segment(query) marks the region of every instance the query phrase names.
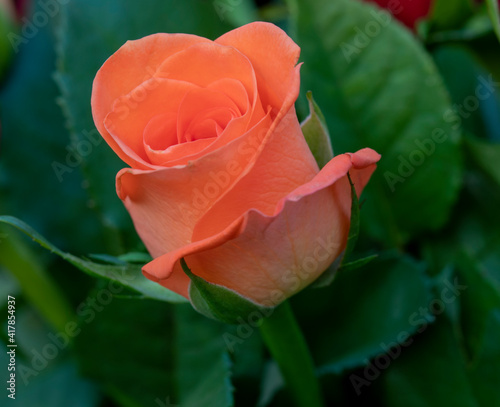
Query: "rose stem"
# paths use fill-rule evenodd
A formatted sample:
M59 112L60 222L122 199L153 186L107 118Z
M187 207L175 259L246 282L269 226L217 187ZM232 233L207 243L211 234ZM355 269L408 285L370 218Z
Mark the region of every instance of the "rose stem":
M279 366L287 386L297 406L302 407L324 407L323 401L320 391L320 387L316 377L313 361L310 352L303 335L299 327L289 303L286 301L277 307L269 318L265 318L260 327L261 334L265 343L271 354Z

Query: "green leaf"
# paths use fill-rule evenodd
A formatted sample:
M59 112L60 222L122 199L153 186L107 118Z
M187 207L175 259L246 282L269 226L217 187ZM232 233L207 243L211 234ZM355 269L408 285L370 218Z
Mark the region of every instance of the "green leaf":
M82 160L81 168L87 182L93 205L100 215L105 230L114 238L113 254L119 254L134 248L137 238L131 221L115 191L115 178L117 171L126 166L98 135L92 119L90 102L92 83L96 73L102 64L122 45L128 40L133 40L158 32L174 32L192 33L214 38L231 27L221 23L211 2L200 0L147 0L139 2L132 0L111 0L104 3L97 0L68 0L61 6L60 21L56 31L57 37L58 68L56 76L56 80L62 95L61 102L72 136L74 146L92 145L88 152L79 156Z
M69 135L64 125L64 119L56 102L59 93L52 77L55 68L52 32L54 19L50 18L48 24L37 27L36 35L16 46L17 53L0 92L1 147L0 172L0 214L8 214L23 218L64 249L73 251L85 249L91 251L102 250L104 243L98 220L89 205L87 192L82 184L83 180L77 169L72 166L60 182L53 167L55 163L65 165L69 146ZM39 2L34 2L32 12L46 15ZM75 222L78 218L78 233L75 233ZM32 15L26 15L27 21L33 21Z
M84 373L101 384L108 394L121 405L135 407L143 406L226 407L233 407L230 363L223 336L228 327L197 314L188 304L175 306L151 301L131 301L114 298L106 304L91 302L92 293L80 312L82 333L76 339L76 350Z
M481 352L481 348L490 316L495 310L500 311L500 287L495 287L495 282L490 280L473 257L462 251L457 257L457 266L462 283L467 287L461 298L461 306L462 304L461 316L462 328L464 332L464 341L474 361L477 354Z
M178 383L179 404L185 407L233 407L231 376L231 365L222 334L228 329L224 325L207 319L193 311L190 306L177 306L176 311L176 343L177 349L176 353L177 369L176 375Z
M367 256L350 262L344 263L343 263L339 269L339 271L345 272L359 268L378 258L378 254L374 254L374 255Z
M16 311L15 338L17 346L16 351L16 400L11 405L18 406L44 407L48 406L61 407L73 406L84 407L96 407L100 405L101 396L96 385L84 378L77 370L75 361L73 357L68 357L68 350L72 348L67 330L56 331L50 328L41 317L38 311L22 300L22 295L16 297ZM0 355L0 364L8 365L6 351ZM0 340L0 345L6 348L5 344Z
M477 166L496 183L497 187L500 187L500 143L493 143L470 137L466 137L465 140L465 144L467 151L473 159Z
M4 299L7 295L11 295L15 297L20 291L20 287L17 281L13 276L0 266L0 294ZM0 310L7 307L7 304L3 304L0 309ZM1 240L0 243L1 245Z
M30 381L29 386L24 386L20 376L17 382L16 400L12 404L16 406L45 407L66 407L70 406L75 407L99 407L101 399L96 385L80 377L74 364L66 363L46 371L42 371L40 375Z
M212 3L215 10L221 22L227 21L236 27L250 23L259 19L255 5L252 0L214 0Z
M460 407L478 407L466 373L466 366L461 353L460 345L453 333L450 323L442 318L422 335L416 338L409 348L404 349L401 356L391 361L389 368L385 371L381 379L383 387L383 391L386 396L384 405L388 407L441 407L446 405Z
M435 0L432 4L430 19L430 23L434 26L433 28L438 30L459 28L473 13L473 3L469 0Z
M433 45L441 43L443 44L452 42L457 43L477 40L483 44L484 37L492 33L492 24L487 12L486 7L481 7L478 12L468 16L462 16L462 18L469 18L461 24L459 28L453 27L449 29L440 30L436 25L432 26L427 20L426 24L422 24L418 27L424 30L419 30L420 37L424 39L427 45ZM496 37L493 39L498 43ZM429 33L433 28L433 31Z
M500 16L499 5L497 0L486 0L487 7L491 20L492 21L494 30L499 40L500 40Z
M15 33L15 27L13 22L13 18L8 10L10 5L7 2L5 7L2 2L2 6L0 6L0 81L2 80L11 62L13 53L12 45L10 42L10 36Z
M62 251L53 245L29 226L18 219L8 216L0 216L0 223L5 223L15 227L32 238L36 242L46 249L51 251L81 270L93 276L98 277L117 282L124 286L142 294L147 298L170 302L187 302L183 297L165 288L158 284L147 279L142 275L140 266L131 264L121 265L106 265L81 259L68 253Z
M73 316L72 307L58 285L47 272L41 264L30 248L13 233L11 233L0 240L0 267L4 267L8 271L14 276L19 284L24 296L51 325L56 331L64 331L65 325ZM5 225L0 225L0 232L6 230ZM12 292L8 295L14 295ZM2 219L0 216L0 223Z
M189 291L190 299L193 306L200 313L210 318L230 324L239 324L252 313L257 313L261 318L272 312L272 308L261 306L227 288L208 282L192 273L188 267L184 259L181 259L181 265L184 271L191 280Z
M269 361L265 367L262 377L262 385L260 397L258 402L257 407L264 407L270 405L270 404L277 392L283 388L285 384L283 377L279 369L279 367L275 361Z
M487 407L494 405L500 405L500 394L498 391L500 384L500 379L498 374L500 363L500 350L498 346L500 342L500 310L496 308L489 316L486 322L484 340L481 346L481 350L473 364L470 367L468 374L476 397L480 406Z
M468 369L467 373L475 396L480 406L491 406L499 403L500 376L494 372L498 372L500 364L498 345L500 330L499 312L500 308L500 244L500 217L498 213L500 202L500 190L490 177L485 177L484 173L471 170L467 177L467 188L463 191L462 198L456 211L456 217L444 233L426 241L423 253L435 270L447 264L453 265L460 279L460 284L467 286L461 295L456 330L464 349Z
M361 268L338 274L334 284L324 289L306 291L294 299L294 309L299 311L303 309L305 314L300 318L303 331L310 334L308 341L322 373L338 373L346 369L365 365L369 359L404 341L423 325L433 320L428 308L431 299L429 282L423 272L423 266L410 258L391 255L385 255ZM419 313L420 307L424 310Z
M452 125L458 128L462 127L465 133L473 134L479 137L484 136L489 137L493 140L500 131L500 120L497 113L500 107L498 99L498 82L495 77L480 65L477 56L470 51L479 52L485 47L491 55L491 48L488 43L484 44L481 41L481 46L475 46L469 48L459 44L437 46L433 51L433 56L453 100L453 110L446 113L447 117L452 120ZM500 49L500 44L494 43L495 48Z
M151 261L152 259L150 255L146 253L140 252L130 252L132 253L127 253L117 257L121 260L125 262L132 263L136 263L143 264Z
M314 100L312 96L312 92L307 92L306 96L308 100L310 113L301 124L302 131L309 147L320 169L324 167L334 156L331 144L330 137L324 116L319 107Z
M338 153L371 147L383 156L364 193L368 203L362 214L362 221L368 234L390 246L401 245L419 233L443 225L456 198L461 183L461 157L459 147L459 133L443 115L450 109L449 97L430 57L411 33L393 21L386 12L360 2L345 0L289 0L293 23L294 37L302 49L302 89L312 90L326 117L334 149ZM435 176L446 171L447 177Z
M89 295L79 310L81 332L75 339L75 349L83 374L100 384L104 390L122 406L157 406L156 399L163 401L169 396L175 398L176 393L173 375L175 367L175 330L171 328L175 322L172 305L155 301L136 301L105 297L97 290ZM105 302L98 300L106 298Z

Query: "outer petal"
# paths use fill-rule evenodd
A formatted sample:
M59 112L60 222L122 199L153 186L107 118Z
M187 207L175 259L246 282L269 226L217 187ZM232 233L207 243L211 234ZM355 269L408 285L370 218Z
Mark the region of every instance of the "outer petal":
M299 58L300 48L285 32L273 24L262 22L254 22L238 28L227 33L215 40L216 43L236 48L250 60L256 73L260 96L264 106L281 106L289 91L289 84L292 79L294 68Z
M217 234L161 256L144 266L143 271L146 276L171 289L176 287L169 284L169 276L176 282L180 279L179 259L184 257L192 272L210 282L230 288L262 305L274 305L304 288L319 276L345 248L349 228L350 214L350 188L346 175L349 170L360 192L371 175L380 156L372 150L365 149L353 154L346 154L335 157L310 182L299 187L280 202L274 214L270 216L254 210L250 211ZM186 286L176 288L184 295L188 291Z
M212 41L198 36L183 34L168 34L161 33L148 36L135 41L128 41L106 61L96 74L93 84L91 103L93 116L97 129L114 151L128 164L137 168L148 168L145 163L132 159L119 147L117 143L108 133L104 125L104 119L111 110L113 104L116 99L129 93L138 86L155 75L158 68L167 58L186 48L198 43Z

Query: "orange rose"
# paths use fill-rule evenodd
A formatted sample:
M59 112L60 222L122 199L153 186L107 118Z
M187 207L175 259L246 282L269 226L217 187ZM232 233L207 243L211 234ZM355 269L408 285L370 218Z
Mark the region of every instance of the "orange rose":
M371 176L380 155L369 149L335 157L320 171L306 143L295 113L294 103L299 93L299 48L283 31L272 24L258 22L235 29L214 41L187 34L157 34L127 43L108 59L96 75L92 96L92 109L96 126L109 145L131 168L122 169L117 176L117 192L131 215L138 233L154 259L142 268L147 277L188 298L190 281L179 264L183 257L193 273L207 281L230 289L256 303L268 305L276 293L282 293L281 300L294 294L315 280L344 250L349 229L351 199L350 186L346 175L349 171L359 194Z

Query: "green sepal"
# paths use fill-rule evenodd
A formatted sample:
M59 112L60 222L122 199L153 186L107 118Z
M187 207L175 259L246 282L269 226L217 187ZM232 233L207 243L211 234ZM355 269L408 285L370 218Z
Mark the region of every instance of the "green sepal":
M225 287L208 282L202 278L192 273L184 259L181 259L180 262L184 272L187 274L191 281L189 292L191 302L193 306L198 312L207 317L229 324L242 324L252 313L256 313L260 315L259 319L270 315L274 307L265 307L256 303Z
M320 169L324 167L334 156L330 138L325 118L316 102L314 100L312 96L312 92L308 91L306 95L308 100L310 113L301 124L302 131L306 141Z
M351 204L351 208L350 227L348 236L347 243L343 258L341 264L342 265L352 252L356 244L358 238L360 227L360 207L358 197L356 192L355 187L352 181L349 172L347 175L351 188L351 196L352 200Z

